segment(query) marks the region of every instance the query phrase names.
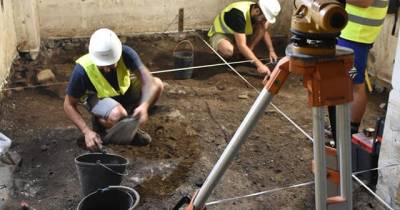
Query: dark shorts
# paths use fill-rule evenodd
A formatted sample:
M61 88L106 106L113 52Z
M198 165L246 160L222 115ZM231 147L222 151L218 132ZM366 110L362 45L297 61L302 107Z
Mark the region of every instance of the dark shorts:
M356 84L361 84L365 82L365 72L367 65L369 51L372 47L372 44L367 44L350 41L345 39L339 38L338 41L338 45L341 46L353 49L354 53L354 68L356 69L357 73L355 77L353 79L353 83Z

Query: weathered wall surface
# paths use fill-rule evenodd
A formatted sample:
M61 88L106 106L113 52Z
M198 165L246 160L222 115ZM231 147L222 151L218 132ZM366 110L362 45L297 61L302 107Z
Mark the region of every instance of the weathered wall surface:
M194 1L182 0L66 0L62 1L56 0L48 0L44 1L39 1L39 7L41 34L42 38L79 37L87 37L95 30L100 27L107 27L114 30L121 35L131 35L136 33L177 31L178 12L180 8L184 8L185 17L184 22L185 29L204 29L209 28L216 14L228 4L235 0L198 0ZM282 7L282 12L277 23L273 25L271 29L274 35L287 35L290 24L290 16L292 12L292 1L280 0Z
M40 33L39 22L38 7L37 0L20 0L16 1L13 1L13 9L15 28L17 39L18 46L17 48L19 52L27 52L31 53L32 57L36 57L39 51L40 45Z
M392 74L396 52L396 48L398 39L398 34L400 26L400 21L397 22L396 31L395 35L392 35L392 30L395 18L393 14L387 16L383 28L372 49L369 56L369 62L368 71L377 78L387 84L391 83Z
M13 2L18 46L23 50L22 46L31 51L39 46L40 37L45 38L63 38L88 37L95 30L100 27L109 27L121 35L130 35L144 33L177 31L178 14L179 8L184 8L185 14L184 29L207 29L212 23L214 17L226 5L237 0L200 0L196 1L180 0L66 0L62 1L56 0L21 0ZM394 20L394 15L388 15L381 34L370 53L370 60L369 71L380 80L390 83L393 68L395 47L397 42L397 36L392 36L391 31ZM272 25L270 29L272 36L287 36L289 32L290 20L293 8L292 1L279 0L283 9L276 23ZM12 25L11 21L5 21L3 14L3 24ZM39 11L35 11L35 4L31 4L27 1L38 4ZM10 6L10 0L3 0L5 5ZM12 30L2 30L12 34ZM397 27L400 28L400 20ZM2 36L11 36L2 34Z
M68 0L61 1L56 0L0 0L2 2L0 12L0 87L2 87L7 76L13 59L18 51L31 53L31 57L38 52L41 38L64 38L87 37L95 30L100 27L109 27L121 35L130 35L144 33L177 31L178 14L179 8L184 8L185 15L184 24L186 29L208 29L216 15L227 5L236 0L200 0L196 1L178 0ZM293 7L291 1L279 0L283 9L276 24L272 24L270 29L272 36L287 36Z
M12 0L0 0L0 91L5 83L6 79L9 74L9 70L12 62L15 57L16 53L17 40L15 31L14 26L13 15Z
M394 65L392 83L393 88L390 93L388 104L387 114L385 119L385 123L382 146L381 145L378 167L384 167L391 164L399 164L400 156L400 41L397 44L397 51L395 54L395 59L396 61ZM383 198L389 205L395 209L400 209L400 181L399 177L400 171L400 167L390 167L380 170L379 171L379 176L377 188L377 194Z

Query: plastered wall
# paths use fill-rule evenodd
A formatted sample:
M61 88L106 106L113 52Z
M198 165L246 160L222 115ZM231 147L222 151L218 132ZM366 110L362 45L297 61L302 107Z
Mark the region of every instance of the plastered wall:
M180 8L184 8L184 26L185 30L198 29L208 29L216 15L227 5L236 0L198 0L194 1L182 0L63 0L0 0L1 5L0 12L0 90L9 72L11 64L18 52L29 52L32 58L36 57L39 50L41 39L56 38L65 38L88 37L95 30L100 27L107 27L112 29L120 35L130 35L146 33L178 31L178 12ZM292 11L292 1L281 0L282 11L276 24L272 25L270 29L272 36L287 36L290 23L290 18Z
M36 0L20 0L16 1L12 0L0 0L0 91L5 83L6 79L9 74L11 65L18 52L27 52L33 59L37 56L40 46L40 34L37 4Z
M4 3L0 13L0 22L1 26L0 37L0 86L8 70L12 59L15 55L16 43L19 50L31 52L39 49L41 39L87 37L95 30L100 27L109 27L121 35L129 35L145 33L177 31L179 8L184 8L185 17L184 22L185 29L208 29L217 13L224 7L235 0L199 0L195 1L181 0L66 0L62 1L56 0L0 0ZM392 23L394 19L393 15L388 15L383 29L371 52L370 59L369 71L380 80L390 83L394 58L394 52L398 37L390 35ZM293 8L293 0L278 0L281 2L282 10L276 23L271 26L270 31L273 36L289 36L290 19Z
M379 36L375 42L373 47L369 56L369 60L368 71L378 79L385 86L390 86L395 58L399 32L400 25L400 21L397 22L396 33L392 36L392 30L395 18L393 14L389 14L386 18L381 32Z
M42 38L81 37L87 37L95 30L100 27L108 27L114 30L121 35L131 35L136 33L177 31L178 14L179 8L184 8L184 25L185 29L208 29L217 13L234 0L198 0L194 1L182 0L62 0L38 0L39 8L41 34ZM290 23L290 16L292 12L292 1L284 0L280 0L282 7L282 12L277 23L272 26L271 30L273 34L282 35L287 35Z
M17 39L17 50L20 52L26 52L31 53L31 57L36 57L39 51L40 45L40 37L39 18L38 13L37 0L19 0L12 2L13 6L13 12L15 28Z
M395 57L396 60L394 64L392 82L393 88L390 93L388 103L388 105L383 136L383 141L380 150L379 161L378 166L381 168L391 164L398 164L398 160L400 159L400 92L400 42L398 42ZM385 169L379 170L378 183L376 193L388 204L394 209L400 209L400 181L399 177L400 171L400 167L391 167Z
M13 0L0 0L0 91L5 83L6 79L9 74L9 70L12 62L16 55L16 51L17 41L14 24L13 17L13 11L11 1Z

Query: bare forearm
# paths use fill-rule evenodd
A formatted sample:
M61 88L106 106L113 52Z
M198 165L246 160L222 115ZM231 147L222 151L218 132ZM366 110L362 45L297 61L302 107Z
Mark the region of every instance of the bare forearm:
M264 39L266 46L267 46L270 53L273 52L274 52L274 48L270 34L267 32L265 33L264 34Z
M255 33L252 37L251 41L249 45L249 46L252 51L255 47L260 41L263 37L266 30L265 26L264 25L266 24L262 23L257 23L257 25L255 29Z
M249 46L250 49L254 49L257 44L258 44L263 37L263 33L257 33L256 35L252 37L251 42Z
M144 103L145 105L150 106L156 95L156 89L154 86L154 79L151 74L149 70L145 67L143 66L140 71L141 75L140 77L142 86L142 89L141 94L142 92L141 101L140 100L142 106Z
M242 54L244 56L248 59L253 61L255 65L262 65L262 63L256 56L250 48L246 45L238 45L238 48L239 50Z
M256 56L251 49L247 46L245 34L237 33L235 33L234 36L237 46L242 55L249 59L253 61L257 68L260 72L267 72L267 67L264 67L264 65Z
M156 93L156 91L153 84L153 81L147 81L142 88L142 93L141 104L147 104L145 105L150 106L151 102L154 100Z
M89 126L86 123L79 112L76 106L73 105L66 102L64 104L64 110L69 119L80 129L82 133L86 133L87 131L91 130Z

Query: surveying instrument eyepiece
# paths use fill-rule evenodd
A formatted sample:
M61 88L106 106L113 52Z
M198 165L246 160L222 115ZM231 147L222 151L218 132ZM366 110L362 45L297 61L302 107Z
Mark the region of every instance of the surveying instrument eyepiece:
M334 55L335 51L336 39L340 33L341 30L346 26L348 19L347 13L339 1L331 0L295 0L295 11L292 17L290 30L292 34L291 41L293 44L293 52L311 55Z

